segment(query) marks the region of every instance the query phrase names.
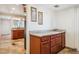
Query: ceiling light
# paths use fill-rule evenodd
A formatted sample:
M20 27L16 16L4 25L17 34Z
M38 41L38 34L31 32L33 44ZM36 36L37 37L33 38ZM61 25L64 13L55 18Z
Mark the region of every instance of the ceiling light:
M60 6L58 5L54 5L55 8L58 8Z
M17 4L15 5L19 5L21 4Z

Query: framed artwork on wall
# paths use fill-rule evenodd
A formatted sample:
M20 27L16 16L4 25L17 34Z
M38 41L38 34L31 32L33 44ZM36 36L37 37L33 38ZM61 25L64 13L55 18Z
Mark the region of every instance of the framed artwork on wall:
M43 12L38 11L38 24L41 25L43 24Z
M37 9L35 7L31 7L31 20L32 22L36 22L37 20Z

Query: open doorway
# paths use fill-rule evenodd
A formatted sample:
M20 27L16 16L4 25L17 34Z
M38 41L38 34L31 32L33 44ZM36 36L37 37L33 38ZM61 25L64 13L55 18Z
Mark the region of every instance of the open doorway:
M12 44L13 46L18 48L20 50L17 50L21 53L25 53L26 45L26 39L25 32L26 34L25 30L26 26L25 28L25 21L24 17L22 17L16 20L13 20L13 25L12 23L13 27L11 30L12 36Z
M24 13L24 11L21 11L22 9L20 11L21 13L21 14L7 13L3 13L5 12L0 13L0 54L9 54L7 53L16 54L24 54L26 49L26 17L23 13L22 15L22 12ZM4 4L5 7L3 7L4 10L7 5L9 11L10 8L12 8L11 5L10 4L6 5ZM14 10L17 11L15 10L19 11L19 9L20 8L22 8L22 7L19 7L23 5L18 5L19 8L14 8L16 9ZM12 5L12 6L16 6L17 5ZM0 6L1 8L1 4Z

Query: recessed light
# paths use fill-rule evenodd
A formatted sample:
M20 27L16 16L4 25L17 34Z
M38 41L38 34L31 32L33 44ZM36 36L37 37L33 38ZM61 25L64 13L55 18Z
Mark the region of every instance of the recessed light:
M20 4L15 4L18 5Z
M12 8L12 10L15 10L15 8Z

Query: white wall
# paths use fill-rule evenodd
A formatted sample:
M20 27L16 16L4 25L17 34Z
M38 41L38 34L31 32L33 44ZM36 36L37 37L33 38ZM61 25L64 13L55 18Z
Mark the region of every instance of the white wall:
M11 35L11 29L13 25L12 23L14 22L12 22L13 18L12 20L13 17L9 19L10 16L3 15L1 16L0 14L0 35L4 34L8 34ZM13 14L22 15L23 13L22 5L10 4L0 4L0 13L4 13ZM14 7L14 11L13 9Z
M0 17L0 32L1 38L0 36L1 40L11 39L11 20L7 19L3 18L5 19L1 19Z
M2 28L2 33L0 34L10 34L11 32L11 20L6 19L2 19L0 20L1 22L2 27L1 30Z
M33 5L35 4L31 5L27 5L27 53L29 53L30 48L29 47L30 45L28 44L30 44L29 31L34 30L44 30L56 28L63 29L66 31L66 45L67 47L76 48L79 50L79 19L78 21L79 17L79 7L73 7L65 9L58 11L56 11L56 12L41 5ZM38 11L43 11L44 12L44 16L43 23L44 21L43 25L38 25L38 23L36 22L31 22L31 13L30 8L31 6L34 7L36 7Z
M1 25L0 26L0 34L1 32ZM0 40L1 38L1 33L0 35ZM1 24L1 20L0 23Z
M30 41L29 36L29 31L36 30L47 30L52 29L56 27L55 24L54 13L51 9L47 9L49 8L42 6L44 5L36 4L38 5L32 4L34 5L27 5L27 51L29 54L30 47L29 49L30 44L29 46L30 42L29 44ZM37 8L37 13L39 11L43 12L43 25L38 25L38 22L32 22L31 21L31 9L30 11L31 7L30 9L31 6ZM38 21L38 19L36 20ZM52 24L52 25L51 26L51 24Z
M12 36L11 30L13 29L11 28L16 28L14 25L13 21L15 20L11 18L12 19L8 19L4 17L5 18L0 18L0 31L1 39L6 39L4 40L9 39L13 38L12 37L11 34ZM20 27L24 27L24 21L20 26ZM8 38L5 38L6 37Z
M29 16L28 17L29 19L28 19L29 30L46 30L46 29L51 29L51 20L53 20L52 22L53 22L52 24L53 24L52 29L55 26L55 23L53 21L55 20L53 18L54 17L54 12L52 12L52 10L48 9L46 7L43 7L42 5L39 5L39 4L35 5L34 4L33 5L29 5L29 8L28 9L29 9L28 13L29 13ZM39 11L43 12L43 25L38 25L38 18L37 18L37 22L31 22L31 11L30 11L30 7L32 6L33 7L37 8L37 13ZM38 15L37 15L38 16ZM53 16L53 17L52 16Z
M74 8L70 8L66 9L56 12L57 26L57 28L61 29L65 29L66 31L66 45L67 47L76 48L76 38L75 33L76 35L75 30L76 32L75 27L75 8L73 7Z
M75 18L76 21L74 22L76 23L75 26L76 30L76 34L77 38L76 37L77 41L76 44L77 42L77 49L79 52L79 7L78 5L75 9L76 14L75 12L76 15L75 16L76 20Z

